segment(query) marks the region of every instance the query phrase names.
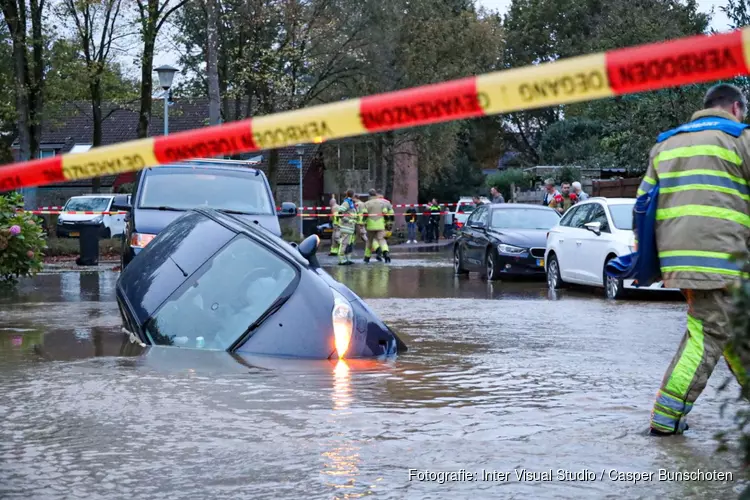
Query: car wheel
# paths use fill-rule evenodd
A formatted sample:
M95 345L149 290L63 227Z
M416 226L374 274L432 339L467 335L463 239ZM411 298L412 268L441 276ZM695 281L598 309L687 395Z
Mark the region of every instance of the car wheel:
M463 262L462 253L459 247L454 250L454 274L459 275L463 275L469 273L463 266Z
M604 266L603 273L603 281L605 290L605 294L608 299L615 300L624 298L625 292L623 282L623 280L611 277L607 274L606 269L606 264L613 259L608 259Z
M110 239L111 237L111 229L109 228L104 228L102 232L102 239Z
M565 284L561 277L559 265L556 255L552 254L549 258L547 265L547 281L549 289L558 290L563 288Z
M485 278L489 281L495 281L498 279L499 271L497 263L494 254L493 250L488 250L486 254L485 263Z

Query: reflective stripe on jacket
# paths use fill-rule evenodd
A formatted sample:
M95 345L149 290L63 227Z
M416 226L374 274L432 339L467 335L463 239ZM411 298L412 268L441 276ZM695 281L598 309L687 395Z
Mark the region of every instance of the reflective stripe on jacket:
M338 212L340 219L339 226L342 233L349 234L354 234L356 224L358 220L357 208L354 202L350 198L346 198L338 208Z
M750 229L750 190L747 183L750 178L750 134L746 131L738 137L717 129L678 133L656 144L651 150L648 168L638 191L639 196L659 182L659 192L655 232L662 276L666 286L687 289L720 289L736 281L742 275L738 265L731 260L732 254L746 255ZM708 117L718 117L738 122L734 116L721 110L711 109L694 113L691 121Z
M365 202L362 214L365 218L366 228L369 231L385 231L385 217L389 212L388 208L390 204L385 200L379 198L375 198Z
M340 205L334 205L331 207L332 219L332 225L337 228L340 224L340 217L339 213Z

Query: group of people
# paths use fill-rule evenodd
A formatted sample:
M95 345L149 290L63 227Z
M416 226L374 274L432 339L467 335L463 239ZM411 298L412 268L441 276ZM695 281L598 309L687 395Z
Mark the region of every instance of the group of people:
M394 213L392 203L384 197L382 192L372 188L368 193L368 200L364 203L355 192L350 188L346 193L345 199L339 204L333 196L330 201L333 231L330 255L339 255L339 265L353 265L352 256L357 234L365 244L364 262L369 263L374 252L376 260L390 263L391 259L387 239L392 230L394 219Z
M583 191L581 183L577 181L572 183L565 182L561 183L559 192L553 179L545 179L545 192L542 204L550 207L562 214L569 208L580 201L588 199L589 195Z

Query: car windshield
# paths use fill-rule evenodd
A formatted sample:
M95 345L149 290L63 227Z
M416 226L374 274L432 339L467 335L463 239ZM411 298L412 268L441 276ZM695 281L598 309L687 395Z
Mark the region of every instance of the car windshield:
M560 217L553 211L538 209L499 209L493 211L491 223L491 227L495 229L532 229L547 230L559 223Z
M208 261L162 304L146 325L146 332L153 344L211 350L226 350L245 333L250 326L265 314L277 300L288 295L290 287L296 280L297 272L291 264L255 241L243 235L238 235Z
M472 203L471 204L467 203L460 203L457 209L457 212L470 213L477 207Z
M633 230L633 211L634 203L632 204L625 204L609 205L609 209L612 217L615 228L622 230Z
M181 210L188 210L198 207L208 207L219 210L227 210L260 215L275 215L275 209L272 205L263 176L257 175L251 169L247 172L235 171L222 171L214 169L164 168L149 171L142 187L138 208L153 209L164 207Z
M63 210L68 211L106 211L110 205L111 198L107 197L84 197L82 198L71 198L66 204Z

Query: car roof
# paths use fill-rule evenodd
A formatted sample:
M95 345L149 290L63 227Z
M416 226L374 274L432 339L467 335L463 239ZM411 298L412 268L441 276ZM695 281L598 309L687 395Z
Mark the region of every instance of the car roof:
M618 198L596 197L591 197L586 200L582 203L584 203L596 201L603 202L609 205L623 205L634 204L636 200L635 198Z
M209 208L199 207L190 210L199 213L206 217L214 220L236 233L244 233L259 240L263 240L266 245L275 247L279 252L284 253L298 263L309 268L309 262L301 255L297 249L280 237L274 234L260 224L254 224L234 214L228 214L221 211Z
M533 204L511 203L493 203L488 206L493 209L508 209L521 208L530 209L552 211L556 211L548 206Z
M218 170L244 172L254 173L256 175L261 175L265 177L265 175L261 169L254 167L248 162L236 160L217 160L200 159L196 160L188 160L180 162L171 163L156 167L150 167L144 170L149 171L156 169L173 168L182 168L214 170Z

